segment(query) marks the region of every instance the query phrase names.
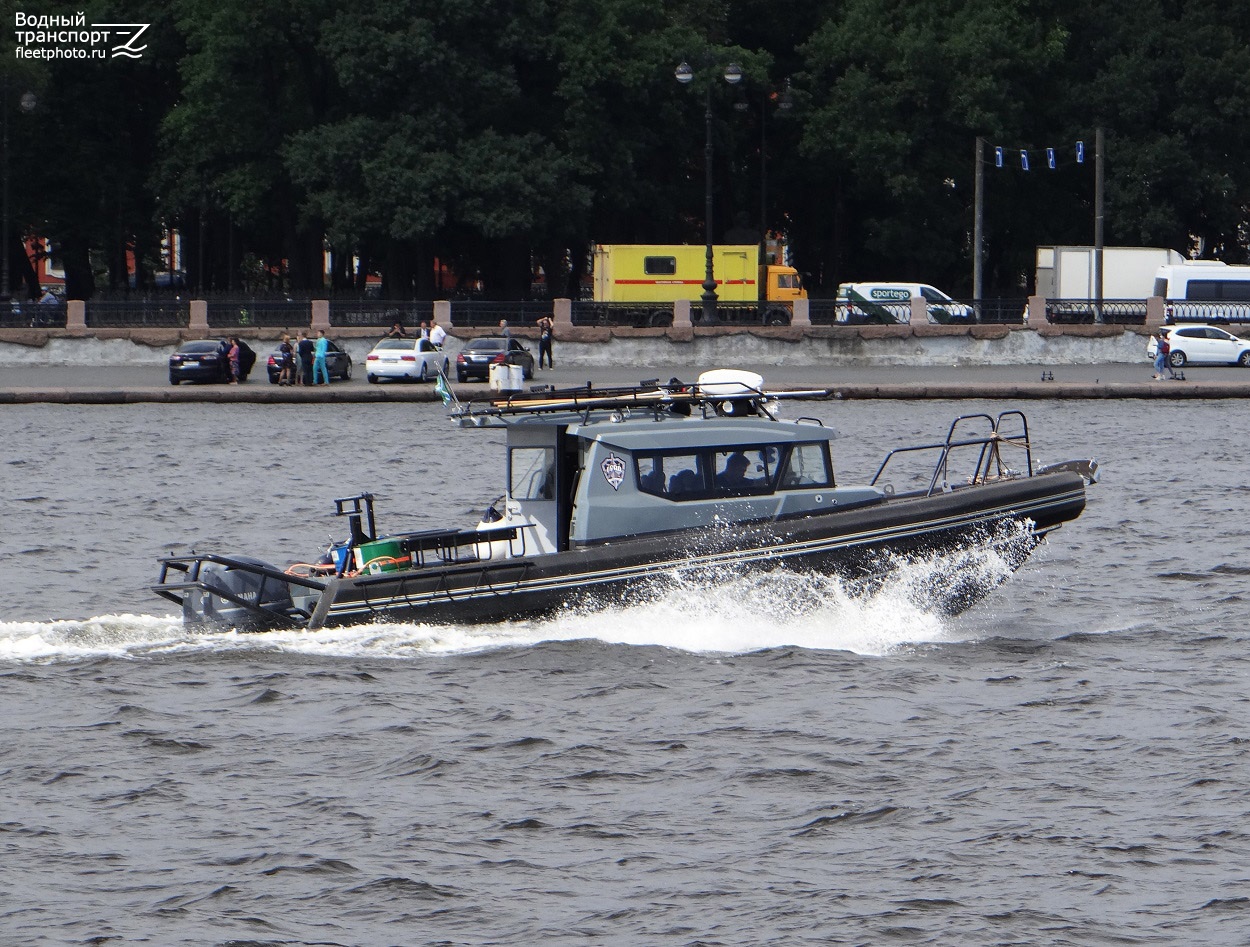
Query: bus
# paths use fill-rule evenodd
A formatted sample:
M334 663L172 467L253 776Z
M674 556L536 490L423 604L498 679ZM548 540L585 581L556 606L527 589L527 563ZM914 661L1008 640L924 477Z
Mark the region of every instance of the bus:
M1160 266L1156 272L1153 295L1165 299L1165 319L1166 323L1187 322L1250 322L1250 265L1231 265L1217 261L1200 260Z

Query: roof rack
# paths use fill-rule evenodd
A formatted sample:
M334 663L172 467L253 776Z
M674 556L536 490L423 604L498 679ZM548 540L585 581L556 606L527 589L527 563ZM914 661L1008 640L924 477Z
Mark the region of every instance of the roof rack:
M703 373L695 384L687 383L675 378L663 383L656 379L649 379L630 386L594 387L592 383L570 388L558 388L552 385L540 385L491 402L489 407L475 407L471 404L462 405L455 414L467 426L482 426L486 418L549 413L583 413L637 409L688 415L695 408L713 411L718 414L739 415L767 413L762 404L768 401L795 398L821 398L829 396L829 389L772 392L763 389L761 377L752 373L723 370Z

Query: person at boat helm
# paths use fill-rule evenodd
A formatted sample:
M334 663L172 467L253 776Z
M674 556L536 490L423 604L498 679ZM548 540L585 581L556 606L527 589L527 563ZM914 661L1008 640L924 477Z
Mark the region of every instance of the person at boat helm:
M733 490L749 487L752 482L744 476L750 464L747 458L742 452L735 452L727 459L725 468L717 478L717 485L722 488Z

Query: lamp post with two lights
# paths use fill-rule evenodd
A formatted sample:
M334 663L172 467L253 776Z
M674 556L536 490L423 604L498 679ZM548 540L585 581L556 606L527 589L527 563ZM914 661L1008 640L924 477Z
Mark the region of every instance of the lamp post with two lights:
M702 297L702 323L711 324L718 322L716 284L713 259L713 131L712 94L713 82L708 81L705 88L705 224L706 266ZM731 62L724 69L723 80L732 86L741 81L743 74L740 65ZM684 85L688 85L694 78L694 72L688 62L684 61L675 69L675 79Z

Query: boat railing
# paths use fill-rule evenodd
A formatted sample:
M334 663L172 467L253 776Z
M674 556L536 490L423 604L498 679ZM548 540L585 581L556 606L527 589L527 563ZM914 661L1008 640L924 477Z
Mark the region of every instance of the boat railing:
M524 557L526 553L525 527L508 526L480 529L434 530L406 535L400 539L400 547L410 555L413 568L421 568L433 564L459 563ZM500 548L500 544L506 544L506 550Z
M886 471L898 458L933 453L937 456L924 491L925 495L948 491L956 485L970 485L1034 474L1027 420L1021 411L1011 410L1000 413L997 418L981 413L960 416L953 421L944 441L893 449L886 455L871 481L873 487L880 483ZM990 429L988 433L971 436L958 436L961 429L976 421L988 422ZM952 459L957 451L961 460L970 453L975 454L975 461L956 469L952 476ZM1014 466L1004 459L1004 451L1019 451L1022 464ZM1019 426L1006 431L1003 426L1017 422Z
M206 592L266 621L276 621L294 627L302 624L299 619L261 604L269 600L267 583L285 586L299 586L319 593L325 589L325 581L308 576L294 575L252 560L245 560L214 554L191 554L186 556L174 556L162 558L160 575L157 584L150 588L156 593L176 604L183 606L187 595L194 591ZM210 563L261 577L260 584L254 589L249 589L246 596L202 574L203 567Z

